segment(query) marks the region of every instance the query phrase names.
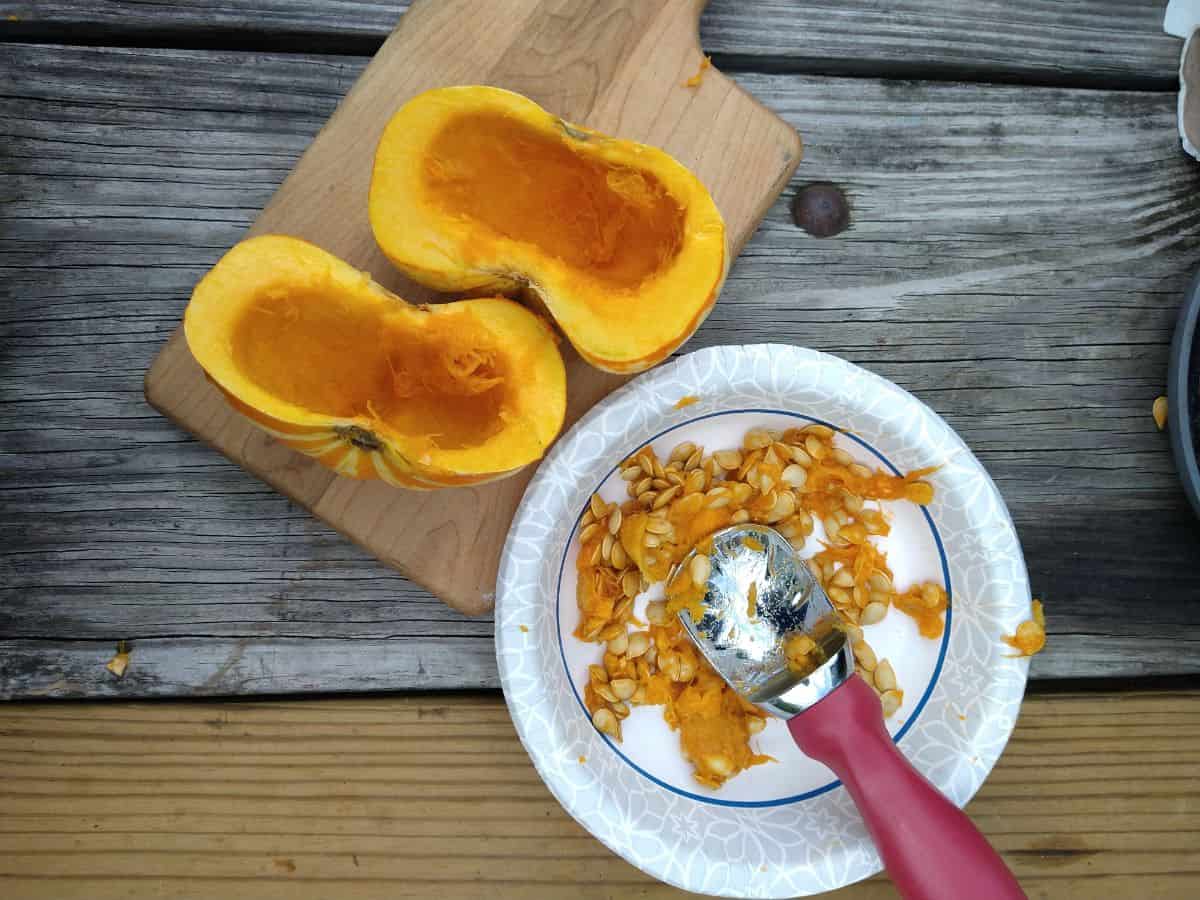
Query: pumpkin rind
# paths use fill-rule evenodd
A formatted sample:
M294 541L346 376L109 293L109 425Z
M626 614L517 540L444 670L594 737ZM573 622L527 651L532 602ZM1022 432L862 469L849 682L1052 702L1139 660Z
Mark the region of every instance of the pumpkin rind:
M185 314L184 327L190 351L232 406L270 435L343 475L420 489L481 483L508 475L540 457L560 429L565 411L565 372L552 330L541 318L510 299L492 297L430 306L410 306L346 263L304 240L267 234L238 243L197 285ZM427 423L419 419L426 412L434 418ZM453 440L444 436L453 425Z
M377 243L395 265L419 282L444 291L492 291L531 298L554 319L575 348L592 366L616 372L638 372L661 361L691 336L710 311L723 283L728 262L724 222L708 191L696 176L664 151L562 121L523 96L493 87L461 86L431 90L410 100L389 122L378 146L370 192L370 219Z

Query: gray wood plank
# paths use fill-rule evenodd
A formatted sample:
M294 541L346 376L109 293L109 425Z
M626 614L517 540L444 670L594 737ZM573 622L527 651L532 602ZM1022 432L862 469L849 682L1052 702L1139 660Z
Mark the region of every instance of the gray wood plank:
M726 67L869 75L1018 80L1111 87L1168 86L1176 76L1181 42L1162 33L1163 0L898 0L884 4L830 0L712 0L701 20L701 42ZM372 53L408 5L400 0L226 0L218 5L202 0L97 0L84 4L69 0L0 0L0 27L13 37L66 43L135 41L154 46L252 47L320 52Z
M141 373L179 318L191 285L250 222L364 65L363 59L272 54L8 46L0 47L0 172L0 623L0 696L281 692L309 688L305 665L320 671L322 689L495 686L489 622L460 617L153 413L141 400ZM943 413L989 467L1015 514L1037 593L1047 600L1052 647L1033 664L1041 679L1200 672L1200 577L1192 565L1200 532L1176 487L1167 444L1148 413L1165 380L1167 346L1185 282L1200 261L1200 169L1179 152L1170 95L746 74L740 81L804 132L807 152L796 182L829 179L846 188L854 208L852 228L836 239L814 240L793 226L783 197L735 266L716 311L689 346L781 339L838 353L899 382ZM111 683L100 668L118 638L134 639L142 677Z

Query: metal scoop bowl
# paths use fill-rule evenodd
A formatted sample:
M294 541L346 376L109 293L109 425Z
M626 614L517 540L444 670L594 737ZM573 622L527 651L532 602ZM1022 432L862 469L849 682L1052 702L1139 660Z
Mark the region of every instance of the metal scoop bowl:
M697 622L686 609L680 613L682 623L705 658L740 695L786 721L790 733L802 751L831 769L849 791L900 894L910 900L1009 900L1026 897L1013 875L968 818L915 770L899 750L884 727L881 703L874 689L855 673L852 643L827 595L787 540L771 528L759 525L739 525L716 532L711 539L711 572L705 585L704 614ZM808 635L816 649L807 656L808 664L792 669L783 647L796 634ZM673 571L672 578L690 569L695 549Z

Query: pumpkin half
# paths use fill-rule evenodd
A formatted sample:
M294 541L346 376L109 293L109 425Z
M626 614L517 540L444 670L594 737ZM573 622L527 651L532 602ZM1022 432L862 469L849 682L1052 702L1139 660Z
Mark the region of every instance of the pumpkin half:
M232 248L197 285L184 316L184 331L191 353L235 408L283 442L343 474L357 478L379 478L394 485L423 488L477 483L506 475L539 458L560 429L565 411L565 371L553 331L544 320L512 300L491 297L430 306L409 305L340 259L303 240L269 234L249 239Z
M661 150L564 122L521 95L492 87L464 86L431 90L412 99L391 118L377 148L368 209L377 243L394 264L419 282L444 291L490 291L531 297L555 319L566 336L589 363L614 372L639 372L662 360L694 333L713 306L728 268L724 222L707 189L688 169Z

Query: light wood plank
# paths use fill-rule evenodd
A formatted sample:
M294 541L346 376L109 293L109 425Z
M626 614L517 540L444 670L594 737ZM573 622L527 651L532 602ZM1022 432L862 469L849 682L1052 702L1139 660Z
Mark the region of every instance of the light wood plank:
M819 0L713 0L701 21L701 44L725 66L893 77L949 77L1089 84L1101 87L1169 86L1177 71L1180 41L1162 33L1163 0L900 0L886 4ZM116 43L135 40L159 47L174 41L210 46L288 48L292 50L373 53L408 4L400 0L228 0L216 5L203 0L152 0L135 3L103 0L82 4L68 0L3 0L0 10L18 19L0 24L9 34L58 42L80 39ZM498 18L504 7L492 0Z
M0 509L0 694L58 696L295 691L319 658L327 690L496 685L490 621L461 618L214 453L169 426L141 398L140 374L175 324L194 281L242 233L363 67L362 59L212 52L6 47L0 52L5 204L0 205ZM1179 151L1172 97L1154 94L744 75L738 79L806 135L806 158L795 181L830 179L845 187L855 208L852 229L820 242L795 229L781 200L737 263L719 305L690 346L780 339L838 353L891 378L927 401L963 435L995 477L1017 520L1036 592L1048 601L1051 648L1034 662L1034 677L1119 677L1200 672L1200 628L1188 602L1200 589L1192 559L1200 532L1177 489L1166 441L1154 428L1149 405L1162 390L1173 319L1200 250L1200 169ZM142 643L126 681L111 681L101 667L120 637ZM464 661L437 649L442 639L476 648Z
M24 898L180 897L222 895L252 898L504 897L537 900L688 896L652 880L607 851L564 813L541 783L516 737L501 699L493 695L258 703L9 705L0 713L0 894ZM1200 692L1046 696L1027 699L1009 748L968 811L1016 872L1029 896L1063 900L1179 898L1200 892ZM883 877L828 895L846 900L893 897L893 890Z

